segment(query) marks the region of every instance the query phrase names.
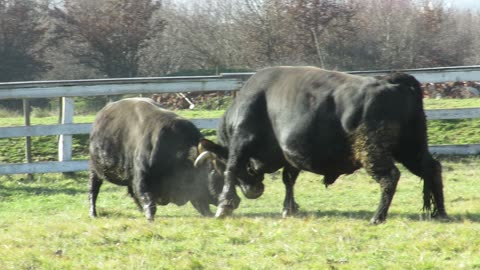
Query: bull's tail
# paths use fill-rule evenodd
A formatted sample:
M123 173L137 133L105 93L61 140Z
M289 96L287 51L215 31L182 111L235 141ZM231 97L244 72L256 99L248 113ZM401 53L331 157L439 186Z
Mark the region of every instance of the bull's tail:
M423 163L423 175L422 177L424 181L423 196L424 205L423 210L433 218L447 218L447 216L444 204L442 173L441 164L429 155L429 156Z
M423 179L423 207L424 213L433 218L447 218L447 215L444 204L442 169L440 162L434 159L428 151L428 147L424 146L423 151L419 152L412 148L416 148L420 145L405 145L405 148L411 147L409 151L404 151L400 153L397 152L397 160L401 162L409 171Z

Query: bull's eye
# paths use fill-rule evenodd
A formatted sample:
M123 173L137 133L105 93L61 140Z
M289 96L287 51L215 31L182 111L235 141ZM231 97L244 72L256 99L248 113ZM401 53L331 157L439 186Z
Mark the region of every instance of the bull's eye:
M253 169L249 163L247 166L247 173L252 176L254 176L256 174L254 170Z

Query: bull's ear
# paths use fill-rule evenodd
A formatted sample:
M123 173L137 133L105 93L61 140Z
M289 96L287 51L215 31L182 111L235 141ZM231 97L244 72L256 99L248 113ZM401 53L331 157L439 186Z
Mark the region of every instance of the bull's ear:
M202 138L199 143L203 149L203 150L212 152L216 154L219 159L226 161L228 157L228 149L209 140L204 138Z

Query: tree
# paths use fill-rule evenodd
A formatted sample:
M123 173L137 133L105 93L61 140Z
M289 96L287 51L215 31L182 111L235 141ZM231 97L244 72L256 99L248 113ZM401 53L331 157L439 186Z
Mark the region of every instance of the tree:
M181 32L179 28L178 18L176 12L168 7L163 6L162 11L154 15L166 21L164 30L158 32L148 41L148 45L140 51L140 76L165 76L176 72L184 68L190 68L186 64L187 60L186 45L179 37Z
M172 8L170 16L168 18L170 30L175 33L174 35L177 41L181 45L176 47L183 52L183 64L192 68L209 69L218 70L226 67L235 68L248 66L249 57L246 56L247 50L252 48L245 45L247 41L238 30L239 26L235 19L238 1L232 0L217 1L213 0L200 0L186 5L178 5Z
M0 0L0 81L6 82L9 81L32 80L42 72L43 72L49 67L43 58L43 53L45 48L44 35L47 29L42 20L42 16L35 1L31 0Z
M295 35L296 39L301 47L303 52L307 58L311 59L311 64L315 64L326 68L326 58L330 55L335 55L339 50L328 51L328 49L333 49L339 45L338 41L340 41L345 37L350 35L354 32L354 28L352 27L351 20L355 15L356 6L348 2L331 0L290 0L287 6L289 15L291 16L296 26ZM335 46L329 46L334 39Z
M465 53L465 62L462 64L469 65L480 65L480 28L477 26L480 25L480 12L475 14L470 11L466 11L466 12L458 14L457 17L459 22L459 28L463 30L461 33L462 35L462 40L471 40L471 46L466 47L462 46L458 47Z
M65 0L64 8L56 7L52 13L57 21L56 27L57 41L65 44L64 48L82 63L99 70L109 77L133 77L138 75L140 51L147 46L147 42L157 33L164 29L164 21L160 19L152 20L154 14L161 9L160 1L144 0Z
M252 58L261 66L271 65L288 62L294 59L285 59L286 54L291 58L295 56L286 52L294 46L289 46L292 31L289 31L288 26L291 26L290 17L286 16L285 1L281 0L245 0L244 9L240 11L240 16L237 20L244 37L250 43L249 46L255 54L252 54Z
M415 26L418 10L415 6L413 0L366 0L359 2L360 9L356 23L359 27L358 40L356 41L357 53L354 62L358 63L354 69L396 69L410 67L413 58L415 37Z
M416 50L414 60L415 64L420 67L425 66L429 67L436 66L446 66L461 65L467 57L468 53L464 53L466 48L470 49L473 39L469 36L464 34L464 30L458 28L457 23L459 21L454 18L453 10L446 9L443 0L424 0L421 4L416 22L416 37L415 41Z

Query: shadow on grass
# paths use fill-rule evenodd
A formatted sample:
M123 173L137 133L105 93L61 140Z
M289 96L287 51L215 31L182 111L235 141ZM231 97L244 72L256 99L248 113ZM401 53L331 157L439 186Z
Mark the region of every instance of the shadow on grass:
M330 218L353 219L364 220L368 223L375 212L371 211L362 210L358 211L345 211L331 210L323 211L317 210L319 211L301 211L296 215L290 218ZM422 213L411 214L407 213L390 213L386 220L399 219L404 219L412 221L429 221L443 223L464 223L465 221L476 222L474 223L480 222L480 213L455 214L449 215L449 219L445 220L439 219L433 219ZM282 219L282 216L280 212L266 212L264 213L250 213L234 214L234 217L247 217L252 218L259 217L275 219Z
M41 187L23 186L19 185L13 186L5 186L0 183L0 197L4 198L9 197L21 195L44 195L48 196L62 194L71 195L84 194L87 192L83 189L72 188L58 187Z
M307 218L320 219L324 218L339 219L352 219L364 221L368 224L374 212L361 210L359 211L342 211L330 210L328 211L303 211L292 217L285 219L303 219ZM480 213L458 214L450 215L450 220L444 220L425 218L425 215L420 213L415 214L397 213L391 213L387 219L387 224L389 220L400 219L416 222L424 222L422 221L443 223L447 224L451 223L480 222ZM146 219L142 211L129 210L123 211L118 210L102 209L97 209L98 213L98 217L95 219L113 219L117 218L136 219ZM283 220L282 216L280 212L260 212L258 213L234 213L233 216L227 217L227 219L248 218L263 218L275 220ZM197 213L186 214L184 213L174 213L162 214L161 206L157 208L157 212L155 216L155 220L158 220L181 217L202 218L206 220L211 219L216 219L213 217L203 216Z
M95 218L92 218L92 220L103 219L113 219L117 218L134 219L146 219L145 215L140 211L123 211L117 210L119 211L104 209L97 209L97 215L99 215ZM86 209L86 212L88 212L88 209Z
M146 217L144 213L140 211L130 210L123 211L121 210L113 210L97 209L98 216L92 219L127 219L146 220ZM156 222L157 221L179 218L202 218L206 220L215 218L212 216L203 216L199 213L193 213L189 214L181 213L175 214L177 213L162 213L161 207L157 207L157 212L154 217Z

